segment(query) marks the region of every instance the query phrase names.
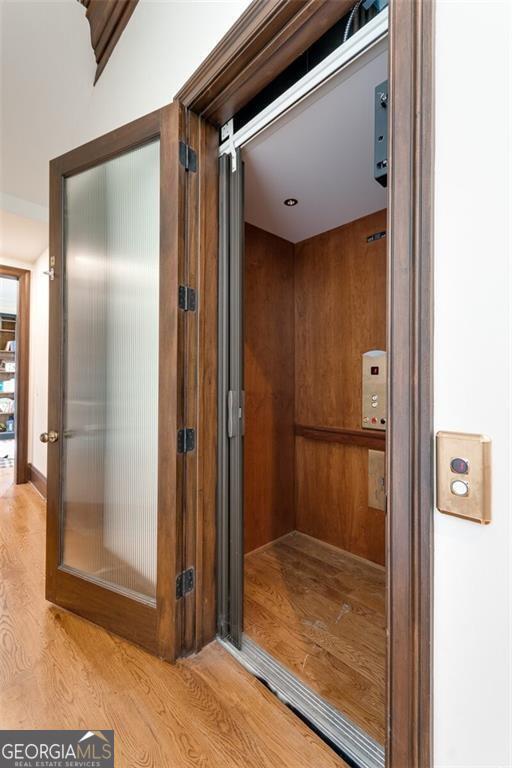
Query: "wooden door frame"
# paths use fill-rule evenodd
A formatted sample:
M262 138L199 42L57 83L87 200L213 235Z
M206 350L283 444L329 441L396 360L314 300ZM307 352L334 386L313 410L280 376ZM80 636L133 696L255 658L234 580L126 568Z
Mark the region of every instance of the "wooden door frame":
M48 445L46 595L47 599L119 634L168 660L174 660L182 648L183 612L176 593L176 577L183 568L183 512L184 454L178 453L177 430L183 423L183 374L182 357L184 349L185 317L178 309L178 288L183 279L185 248L187 173L180 160L181 143L185 135L184 111L178 104L170 104L50 161L50 262L56 278L50 282L48 428L60 434L57 442ZM157 577L155 605L140 601L81 578L60 567L61 486L64 362L62 339L64 287L64 224L63 207L65 179L143 145L160 137L160 263L159 286L159 371ZM161 406L166 403L171 403L170 409Z
M390 143L388 267L389 271L388 316L390 364L388 376L390 419L387 456L389 485L388 508L388 703L387 768L428 768L432 763L431 732L432 659L431 638L432 584L433 448L432 389L433 208L434 0L390 0L389 69L390 93ZM177 94L176 99L186 107L193 118L218 129L353 6L353 0L255 0ZM196 392L199 446L195 513L197 588L194 607L195 639L190 649L198 649L213 637L215 622L215 476L216 448L211 426L215 400L217 292L210 283L199 304L202 321L198 339L199 378ZM214 216L218 140L199 147L199 184L205 204L195 250L200 273L216 273L218 254L218 229Z
M15 462L14 482L19 485L30 481L30 474L28 464L29 376L30 300L30 270L12 267L0 264L0 277L18 279L18 311L16 327L16 370L15 375L16 383Z

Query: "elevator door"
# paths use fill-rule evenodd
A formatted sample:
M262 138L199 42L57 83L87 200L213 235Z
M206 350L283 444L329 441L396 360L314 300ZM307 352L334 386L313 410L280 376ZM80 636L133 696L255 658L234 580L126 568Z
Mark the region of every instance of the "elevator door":
M244 228L243 205L243 167L240 150L234 159L225 155L220 158L220 216L219 283L219 442L218 450L219 462L218 500L220 553L219 560L218 610L220 635L229 638L237 647L241 647L243 624L243 448L244 422L243 359L243 235Z
M182 416L184 351L179 327L185 322L178 310L179 278L184 266L186 170L180 161L183 115L178 105L168 106L52 161L51 175L49 419L47 432L40 437L48 444L47 598L171 660L180 652L180 632L176 583L182 567L181 536L183 455L177 438Z

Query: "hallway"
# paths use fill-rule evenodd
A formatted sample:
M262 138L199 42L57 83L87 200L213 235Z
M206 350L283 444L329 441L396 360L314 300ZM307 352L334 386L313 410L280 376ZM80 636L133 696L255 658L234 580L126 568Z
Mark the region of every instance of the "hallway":
M4 729L64 728L115 729L116 768L186 768L190 766L229 767L340 768L342 761L219 646L211 643L201 654L172 666L90 623L47 603L44 598L44 502L32 485L10 486L8 476L0 474L0 726Z

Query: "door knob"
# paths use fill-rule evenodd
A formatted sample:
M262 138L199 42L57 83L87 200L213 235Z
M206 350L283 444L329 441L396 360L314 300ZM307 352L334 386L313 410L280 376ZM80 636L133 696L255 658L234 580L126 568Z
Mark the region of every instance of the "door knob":
M58 432L51 430L48 432L44 432L40 434L40 441L43 443L55 443L58 439Z

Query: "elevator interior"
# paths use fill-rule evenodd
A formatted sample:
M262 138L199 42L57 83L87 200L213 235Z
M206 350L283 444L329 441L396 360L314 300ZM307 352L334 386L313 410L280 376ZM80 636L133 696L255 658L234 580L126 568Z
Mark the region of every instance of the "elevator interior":
M385 592L385 554L386 522L384 480L386 437L385 371L386 327L386 190L374 179L374 88L387 78L387 55L384 49L324 86L250 142L242 151L245 173L245 226L243 298L245 412L243 494L244 543L243 632L318 695L382 745L385 740L385 667L386 645Z

